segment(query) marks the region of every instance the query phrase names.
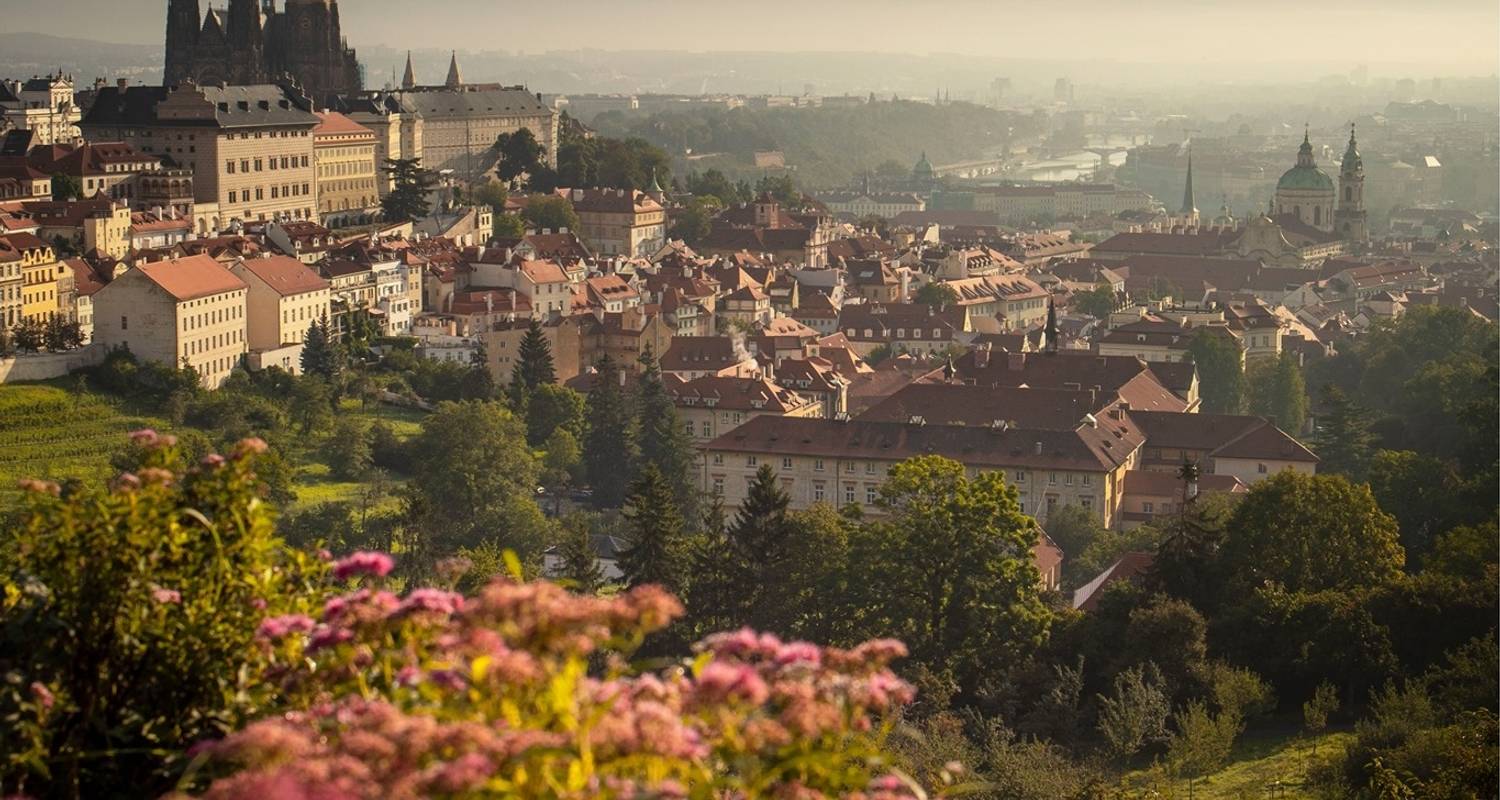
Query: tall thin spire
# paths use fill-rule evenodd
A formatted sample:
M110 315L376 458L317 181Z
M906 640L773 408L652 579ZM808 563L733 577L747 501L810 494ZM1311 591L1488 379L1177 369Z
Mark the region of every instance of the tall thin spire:
M415 88L416 84L413 65L410 51L408 49L406 60L405 71L401 83L402 89L411 89Z
M1044 333L1044 349L1047 354L1056 354L1059 347L1059 335L1055 305L1054 301L1049 296L1047 318Z
M445 83L445 86L449 88L460 88L463 84L462 78L456 55L456 51L453 51L451 56L450 65Z
M1191 150L1189 150L1185 185L1183 203L1180 213L1185 216L1195 216L1199 213L1195 201L1193 177L1192 157Z

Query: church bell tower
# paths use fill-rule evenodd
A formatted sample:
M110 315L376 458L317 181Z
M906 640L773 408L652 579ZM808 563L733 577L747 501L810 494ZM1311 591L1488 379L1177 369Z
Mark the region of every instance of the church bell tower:
M1339 203L1335 215L1335 231L1347 241L1363 244L1368 241L1368 220L1363 195L1365 176L1361 157L1357 147L1354 126L1351 125L1350 139L1342 159L1339 180L1340 188Z

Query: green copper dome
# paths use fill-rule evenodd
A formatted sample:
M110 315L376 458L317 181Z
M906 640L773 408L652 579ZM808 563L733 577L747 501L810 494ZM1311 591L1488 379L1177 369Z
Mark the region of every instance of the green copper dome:
M1334 184L1332 179L1320 169L1314 166L1296 166L1284 173L1278 182L1277 189L1306 190L1326 190L1330 192L1334 191Z

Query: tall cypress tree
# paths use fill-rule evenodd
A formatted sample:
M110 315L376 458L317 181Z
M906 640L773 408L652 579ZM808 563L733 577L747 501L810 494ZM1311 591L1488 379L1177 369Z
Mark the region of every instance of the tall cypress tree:
M697 496L694 471L696 452L677 415L673 398L666 390L657 358L648 344L639 360L642 370L636 393L636 408L638 423L638 439L641 462L655 465L670 486L678 505L686 515L693 515L697 505Z
M1321 398L1324 410L1312 439L1313 449L1320 459L1319 472L1342 474L1355 481L1364 479L1373 451L1373 437L1365 411L1350 400L1338 386L1329 383L1323 391Z
M422 167L420 158L406 159L387 159L381 169L393 181L393 188L382 200L382 210L387 221L404 222L426 217L432 211L428 196L439 180L435 173Z
M517 362L512 374L512 380L521 382L529 393L541 385L555 383L556 379L554 360L549 343L539 322L533 318L519 346Z
M731 577L732 597L737 598L741 623L760 629L776 630L783 621L781 594L777 588L783 582L791 551L792 526L787 514L790 499L777 482L776 474L769 465L762 465L757 472L728 532L729 558L728 570Z
M619 555L619 565L630 587L648 584L658 584L674 592L682 589L684 574L684 523L674 501L670 487L654 465L646 464L632 488L623 512L627 525L628 546Z
M599 508L616 508L621 506L627 495L637 455L635 423L621 384L621 373L617 364L607 356L597 366L597 378L587 398L587 419L589 427L584 443L584 461L586 477L593 491L593 504Z

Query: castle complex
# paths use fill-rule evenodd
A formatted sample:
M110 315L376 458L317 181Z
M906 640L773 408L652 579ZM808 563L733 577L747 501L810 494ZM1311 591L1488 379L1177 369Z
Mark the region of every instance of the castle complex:
M200 16L199 0L168 0L164 84L169 86L190 80L198 84L254 85L274 82L286 75L295 80L309 96L320 101L330 93L357 91L362 87L361 70L355 53L342 38L337 0L286 0L283 10L276 11L276 0L229 0L227 9L210 7Z

